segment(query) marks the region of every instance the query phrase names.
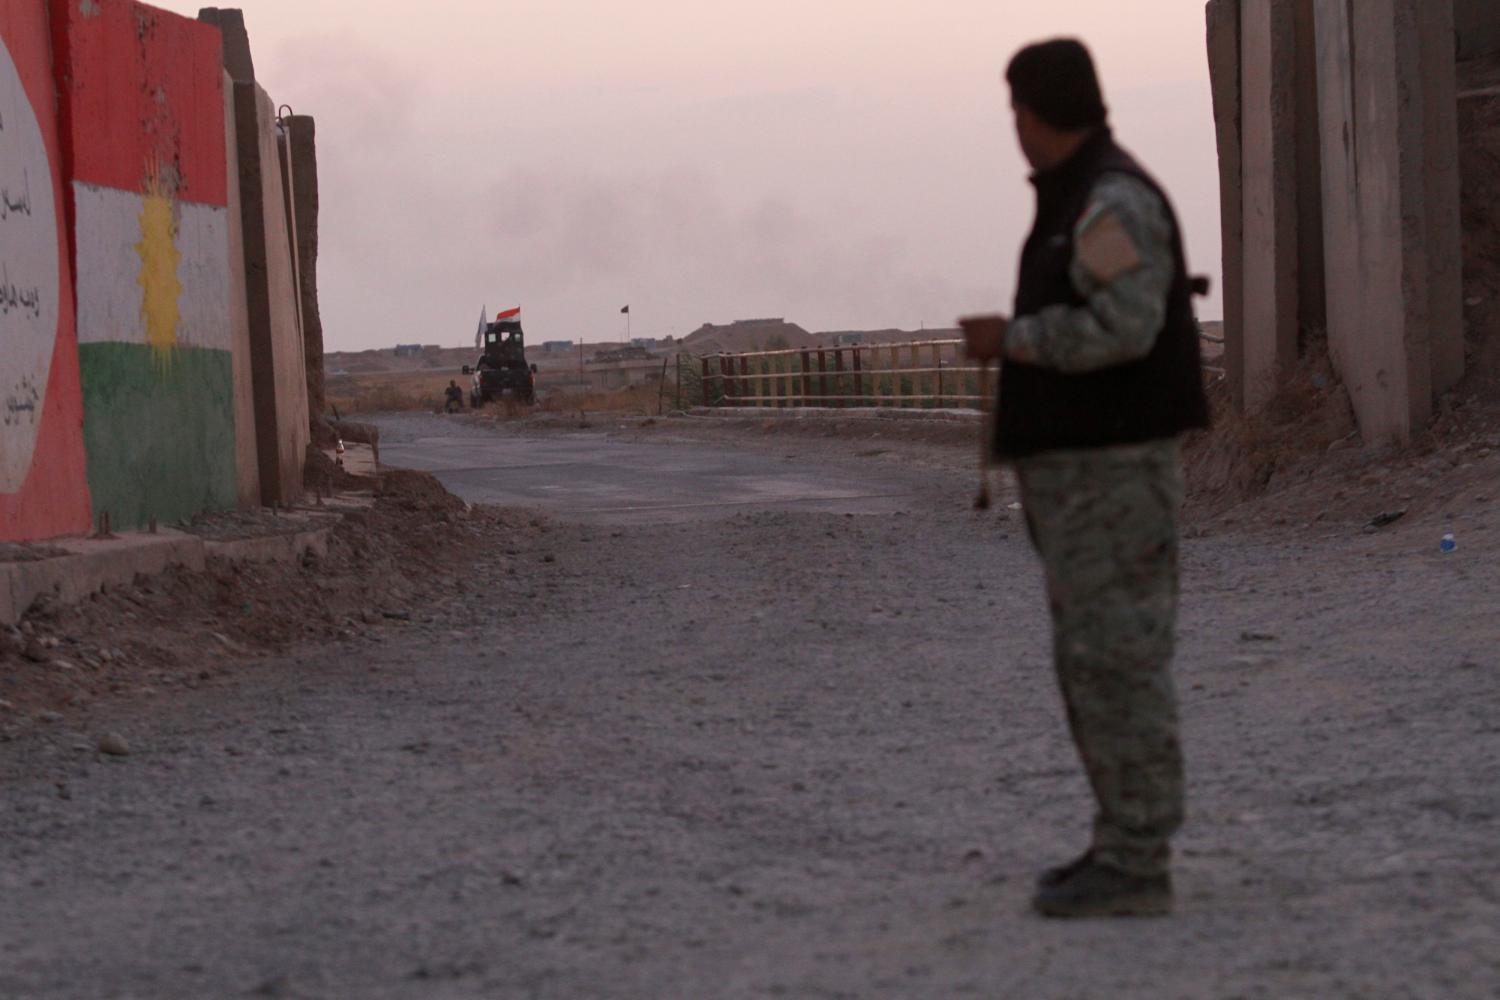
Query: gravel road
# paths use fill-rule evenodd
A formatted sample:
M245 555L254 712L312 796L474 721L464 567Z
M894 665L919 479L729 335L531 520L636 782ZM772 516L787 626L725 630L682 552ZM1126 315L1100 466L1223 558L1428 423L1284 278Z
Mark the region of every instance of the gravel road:
M1021 999L1500 998L1500 565L1496 516L1474 520L1458 553L1441 555L1423 524L1381 532L1211 533L1188 541L1180 662L1192 802L1178 857L1179 913L1166 921L1048 924L1025 911L1033 873L1081 848L1090 808L1052 686L1040 579L1015 511L975 516L960 461L787 439L769 432L735 442L792 474L872 483L905 499L878 511L720 505L664 524L554 516L490 563L487 597L427 609L345 645L311 648L167 700L119 701L0 750L0 996L11 998L763 998L1016 998ZM390 441L487 433L455 422L410 417L385 428ZM668 470L692 441L630 442ZM95 754L101 732L124 736L128 757Z

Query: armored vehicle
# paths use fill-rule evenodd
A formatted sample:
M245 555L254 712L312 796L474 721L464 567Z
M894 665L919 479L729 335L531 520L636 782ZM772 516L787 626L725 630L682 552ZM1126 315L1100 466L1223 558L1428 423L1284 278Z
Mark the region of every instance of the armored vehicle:
M481 338L482 354L474 366L464 366L462 373L473 376L469 404L477 409L487 402L499 399L508 394L517 401L531 404L535 402L536 365L527 363L524 351L524 336L519 318L504 318L485 324Z

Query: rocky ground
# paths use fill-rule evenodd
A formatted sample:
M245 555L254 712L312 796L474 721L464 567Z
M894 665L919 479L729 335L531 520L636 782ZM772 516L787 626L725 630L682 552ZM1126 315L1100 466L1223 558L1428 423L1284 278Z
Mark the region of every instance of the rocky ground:
M1008 492L990 515L973 513L972 428L846 422L836 435L778 420L614 422L613 432L634 441L714 440L829 468L855 466L916 491L904 510L875 516L753 511L670 525L604 527L507 512L393 513L405 539L387 561L344 564L370 588L322 617L324 632L252 659L204 643L200 683L140 692L133 678L153 664L134 659L121 688L12 727L0 768L0 997L602 997L1453 998L1500 997L1500 784L1500 623L1493 612L1500 587L1500 451L1478 400L1451 408L1452 426L1400 456L1342 447L1278 455L1273 431L1247 428L1235 446L1262 463L1247 484L1206 442L1196 450L1179 664L1193 801L1178 853L1179 914L1167 921L1057 925L1025 911L1031 875L1083 843L1089 810L1050 679L1041 582ZM276 613L203 603L201 579L140 596L163 618L173 607L247 645ZM566 418L527 428L413 417L432 433L572 433ZM101 636L134 602L109 598L71 630L42 621L42 635ZM441 568L477 544L490 554L428 589L401 559ZM316 601L318 573L301 583L290 600Z

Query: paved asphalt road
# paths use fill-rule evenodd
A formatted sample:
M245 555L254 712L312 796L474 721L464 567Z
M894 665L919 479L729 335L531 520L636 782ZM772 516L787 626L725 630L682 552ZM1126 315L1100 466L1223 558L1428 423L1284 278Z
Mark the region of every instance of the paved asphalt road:
M382 423L381 461L388 465L434 472L449 489L470 502L543 509L571 520L601 523L670 523L722 516L738 510L800 510L864 514L889 513L910 505L918 483L893 482L888 473L861 474L763 451L678 442L669 445L620 442L598 432L540 437L485 433L463 423L387 418Z

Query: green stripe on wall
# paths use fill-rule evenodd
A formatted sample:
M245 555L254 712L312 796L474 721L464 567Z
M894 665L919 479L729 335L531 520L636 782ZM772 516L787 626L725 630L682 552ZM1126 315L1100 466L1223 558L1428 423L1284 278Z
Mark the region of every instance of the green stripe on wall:
M84 431L88 476L96 519L107 510L115 528L141 528L152 516L165 525L205 511L233 509L237 503L237 488L232 361L229 351L177 347L166 365L145 345L117 343L86 343L79 348L84 407Z

